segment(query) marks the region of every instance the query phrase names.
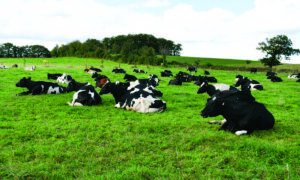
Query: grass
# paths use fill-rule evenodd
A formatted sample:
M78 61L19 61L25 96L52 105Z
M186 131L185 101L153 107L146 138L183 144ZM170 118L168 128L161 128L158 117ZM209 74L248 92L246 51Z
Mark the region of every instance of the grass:
M26 66L37 64L37 71L23 71L23 59L0 59L6 65L18 64L22 66L16 69L0 69L0 106L1 110L0 123L0 179L133 179L300 179L300 138L299 129L300 121L299 102L300 90L299 83L287 79L287 73L278 74L284 81L280 83L273 83L266 79L265 73L251 74L247 72L239 72L210 70L211 74L218 79L218 82L232 85L236 74L241 74L261 82L264 86L264 90L251 92L257 101L264 103L273 114L276 121L273 129L266 131L256 131L251 135L237 136L229 132L217 131L220 126L206 124L210 120L223 120L221 116L204 119L200 116L200 111L204 108L208 94L195 94L199 87L189 83L185 83L181 86L168 86L168 81L173 78L161 78L160 86L156 87L164 93L162 98L167 104L167 109L164 113L144 114L114 108L114 98L110 95L102 96L103 105L88 107L71 107L66 104L72 97L74 93L56 95L18 96L14 95L25 90L14 85L22 78L31 76L33 80L42 80L47 81L47 73L61 73L65 72L72 75L77 81L94 83L90 75L83 72L85 65L99 67L101 64L99 60L93 59L67 58L48 59L49 64L44 64L41 59L26 59ZM146 70L149 74L134 74L132 65L121 64L122 68L126 69L129 74L133 74L141 78L146 78L151 72L160 76L161 67L153 67L139 66L137 67ZM112 68L120 65L110 61L104 61L103 74L107 75L113 81L122 80L124 75L111 73ZM167 68L176 73L185 68ZM197 73L203 75L203 69Z

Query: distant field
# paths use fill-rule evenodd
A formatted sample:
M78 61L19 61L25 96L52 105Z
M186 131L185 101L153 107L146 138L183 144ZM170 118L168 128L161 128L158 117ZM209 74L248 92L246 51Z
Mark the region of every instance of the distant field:
M49 58L47 63L43 63L43 59L26 59L26 66L37 65L36 71L23 71L24 59L0 59L0 63L6 65L19 64L20 68L0 69L0 110L0 179L279 179L300 180L300 105L299 101L300 93L300 83L296 83L294 79L287 79L288 73L281 73L277 74L285 81L278 83L273 83L266 79L265 73L250 74L250 72L209 70L212 75L217 78L219 83L233 85L236 74L240 74L259 81L264 87L264 91L253 91L252 94L258 102L264 103L267 108L275 117L275 125L273 129L266 131L256 131L250 135L238 136L229 132L218 131L219 125L208 125L207 120L223 120L221 116L205 119L200 116L200 112L205 106L208 95L195 93L200 88L192 83L185 83L181 86L169 86L168 81L174 78L160 77L160 72L166 68L159 67L121 64L110 61L102 61L98 59L70 58ZM80 82L90 82L93 86L95 83L91 76L83 71L86 65L102 68L104 74L114 81L123 81L124 74L115 74L111 72L114 67L122 66L129 74L135 75L139 78L146 78L153 73L158 75L161 80L157 89L164 93L162 98L167 104L167 109L164 113L144 114L114 108L115 103L112 95L105 95L101 96L103 104L91 107L71 107L66 104L73 96L74 92L58 95L14 96L27 89L16 87L16 83L23 77L30 77L36 81L56 81L47 79L47 73L67 73L72 75L74 79ZM185 71L185 67L169 67L174 75L179 71ZM133 68L139 68L149 72L146 74L133 74ZM204 69L199 69L196 75L203 75Z

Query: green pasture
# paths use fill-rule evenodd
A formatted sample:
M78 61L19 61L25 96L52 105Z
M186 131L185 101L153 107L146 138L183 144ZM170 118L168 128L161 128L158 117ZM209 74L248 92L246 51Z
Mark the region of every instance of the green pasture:
M26 66L37 65L36 71L23 71L24 59L0 59L0 63L6 65L18 64L19 68L0 69L0 113L0 179L291 179L295 180L300 179L300 105L299 101L300 93L300 83L287 79L288 73L278 73L284 82L272 83L262 71L254 75L247 72L209 70L212 76L217 78L218 82L233 85L236 74L240 74L259 81L264 86L264 90L251 92L257 101L263 103L275 117L275 125L273 129L266 131L256 131L250 135L238 136L227 131L218 131L219 125L210 125L206 122L210 120L223 120L221 116L205 119L200 116L200 112L205 106L208 94L197 94L198 87L192 83L185 83L181 86L168 86L168 82L173 78L160 77L160 73L164 68L160 67L127 65L95 59L65 58L53 58L44 63L42 59L25 59ZM115 74L111 72L114 67L124 68L130 74L135 75L139 78L147 78L150 73L159 75L161 81L157 89L164 93L162 98L167 104L167 109L164 113L143 114L114 108L114 100L111 94L101 96L103 105L88 107L71 107L66 104L72 99L74 92L56 95L16 96L16 94L27 90L14 85L23 77L30 77L36 81L55 81L47 79L47 73L67 73L72 75L74 79L80 82L89 82L96 85L90 75L83 71L86 65L100 67L103 71L112 81L123 80L124 74ZM147 74L133 74L133 68L139 68L147 71ZM179 71L185 71L184 67L168 68L175 74ZM200 69L196 75L203 75L204 69Z

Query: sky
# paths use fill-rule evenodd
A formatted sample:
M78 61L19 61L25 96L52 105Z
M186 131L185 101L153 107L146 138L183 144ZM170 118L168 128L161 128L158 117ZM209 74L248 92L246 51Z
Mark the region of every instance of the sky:
M292 40L294 48L300 49L300 0L294 0L172 0L56 0L0 0L0 44L10 42L17 46L38 44L43 45L51 51L55 45L66 44L76 40L83 42L90 38L101 40L105 38L119 35L136 34L142 33L151 34L158 38L164 38L182 44L181 56L223 58L257 60L264 57L264 53L256 50L258 43L275 36L284 34ZM282 62L300 64L300 56L291 56L291 60Z

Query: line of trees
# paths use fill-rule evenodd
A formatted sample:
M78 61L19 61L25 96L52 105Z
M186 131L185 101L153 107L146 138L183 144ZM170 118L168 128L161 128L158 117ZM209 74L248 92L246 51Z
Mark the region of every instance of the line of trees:
M162 38L156 38L155 36L147 34L136 34L134 35L130 34L128 35L119 35L115 37L105 38L101 41L96 39L89 39L82 43L77 40L61 46L55 46L51 51L51 57L63 57L67 56L82 57L89 57L109 59L125 63L136 64L142 64L159 65L162 63L166 64L166 56L170 55L175 56L180 56L180 52L182 49L182 44L175 44L173 41Z
M14 58L31 57L35 58L46 57L51 57L50 51L45 47L41 45L32 45L20 46L16 46L11 43L7 42L8 43L0 44L0 58Z

